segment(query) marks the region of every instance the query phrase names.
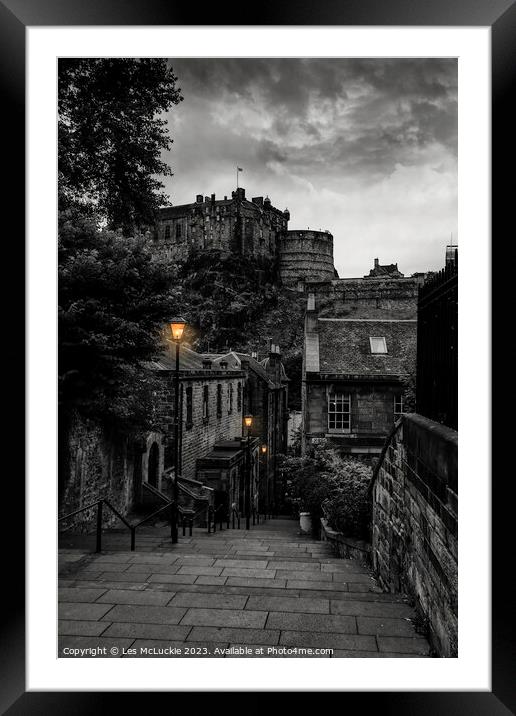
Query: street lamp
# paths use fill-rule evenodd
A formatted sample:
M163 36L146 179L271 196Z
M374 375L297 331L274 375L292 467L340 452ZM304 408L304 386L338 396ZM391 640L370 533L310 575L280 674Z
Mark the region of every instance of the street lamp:
M247 459L246 482L246 530L250 530L251 495L250 493L251 483L251 461L250 438L250 432L253 421L253 415L245 415L243 419L245 427L247 428Z
M268 515L269 494L268 475L266 455L267 453L267 445L263 444L260 449L261 453L263 457L263 466L262 473L265 477L265 519L267 519ZM263 479L262 482L262 488L261 492L263 497Z
M174 502L172 522L172 543L178 543L178 522L179 488L178 482L179 470L179 429L180 425L179 410L179 367L180 347L186 322L181 316L170 320L169 322L173 340L175 343L175 365L174 388L174 466L175 476L173 490L173 498Z

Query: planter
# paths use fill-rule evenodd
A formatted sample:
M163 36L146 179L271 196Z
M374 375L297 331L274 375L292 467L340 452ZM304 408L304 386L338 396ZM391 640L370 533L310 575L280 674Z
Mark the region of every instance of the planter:
M311 534L312 530L312 521L310 512L300 512L299 517L300 529L301 533L306 534Z

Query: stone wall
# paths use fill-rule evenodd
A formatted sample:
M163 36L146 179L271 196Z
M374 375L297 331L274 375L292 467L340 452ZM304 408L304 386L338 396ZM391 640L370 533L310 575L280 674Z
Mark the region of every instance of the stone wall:
M391 592L403 591L411 595L428 627L431 643L439 656L457 656L457 650L457 432L416 414L404 415L388 439L375 471L372 484L373 510L373 525L372 540L374 565L383 586Z
M390 383L358 382L354 383L347 381L341 383L336 375L335 381L311 379L304 384L306 392L304 426L306 440L310 442L314 439L327 438L342 453L379 454L385 439L394 425L394 397L402 395L403 385L392 381ZM328 425L328 391L351 395L351 432L330 432Z
M320 316L381 319L414 319L417 315L418 290L422 282L421 278L358 278L354 279L339 279L323 284L311 284L306 286L306 290L315 293Z
M290 230L280 239L279 266L280 279L284 285L293 285L304 280L331 281L335 275L333 255L333 237L329 232L305 230Z
M133 480L137 464L142 465L141 457L144 446L133 445L123 436L110 432L99 424L74 416L69 425L69 438L66 452L62 453L65 464L60 466L60 471L63 476L63 483L60 497L59 516L65 515L89 504L101 498L106 498L125 516L136 500ZM87 530L94 528L94 510L88 510L60 524L62 528L72 527ZM109 509L105 509L103 525L110 526L118 522ZM62 435L61 440L67 439Z

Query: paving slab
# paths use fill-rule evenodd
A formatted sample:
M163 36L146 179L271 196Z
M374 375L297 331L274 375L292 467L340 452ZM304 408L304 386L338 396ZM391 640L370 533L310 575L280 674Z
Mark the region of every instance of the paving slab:
M104 633L103 631L103 636L108 637L122 637L152 639L164 639L174 641L184 641L191 630L191 627L166 624L140 623L135 622L131 623L127 622L121 622L110 624Z
M129 590L118 589L114 590L109 590L97 599L97 603L105 602L122 605L149 605L164 606L174 597L174 593L148 590Z
M317 599L313 599L298 597L270 596L249 596L245 609L256 610L261 610L273 612L292 612L329 614L329 600Z
M187 592L183 592L175 595L169 606L183 606L193 608L226 609L243 609L246 605L249 597L241 595L212 593L210 594L203 594Z
M214 627L205 627L195 626L187 637L187 643L199 641L204 642L226 642L243 644L272 645L278 644L280 632L271 630L244 628Z
M174 583L192 584L196 581L196 574L176 574L156 573L148 576L148 582L154 582L176 584Z
M381 601L336 600L332 599L330 610L332 614L341 615L353 615L363 617L375 617L382 618L391 617L401 619L410 618L414 616L414 609L407 604L401 603L393 603ZM368 632L361 632L359 628L359 633L370 633Z
M104 604L68 602L60 602L58 606L59 619L69 620L94 621L98 620L113 608L114 604Z
M248 577L227 577L226 585L230 586L253 587L257 587L271 589L278 589L285 588L287 583L285 579L269 579L265 580L260 578Z
M369 634L391 636L404 636L413 637L415 633L415 629L413 623L408 619L399 619L380 616L374 617L361 617L357 617L358 633L363 634Z
M181 625L204 626L220 626L250 628L263 628L267 619L267 613L259 611L243 610L209 609L201 608L190 608L181 620Z
M375 637L371 636L348 634L308 631L294 631L286 630L281 632L280 644L285 645L304 647L323 648L337 648L349 650L366 651L377 651L377 647Z
M386 652L402 654L410 654L428 656L430 651L427 640L422 637L404 637L382 636L377 636L378 649L383 652Z
M98 636L106 630L107 626L106 622L96 621L74 620L58 619L58 635L83 636Z
M95 602L97 598L106 592L106 588L70 587L60 587L58 590L58 600L62 602Z
M327 632L338 633L357 634L357 626L355 617L312 614L302 614L282 612L270 612L266 624L266 628L283 630L306 631Z
M159 606L137 605L116 605L109 613L109 617L108 621L113 622L145 623L164 624L178 624L186 612L186 608ZM100 607L101 605L94 605Z

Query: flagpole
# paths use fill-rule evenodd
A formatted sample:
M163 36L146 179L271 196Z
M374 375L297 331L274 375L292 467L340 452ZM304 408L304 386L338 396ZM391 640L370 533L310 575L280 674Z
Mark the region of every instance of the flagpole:
M237 165L236 172L236 178L237 190L239 187L239 180L238 173L239 175L238 167Z

